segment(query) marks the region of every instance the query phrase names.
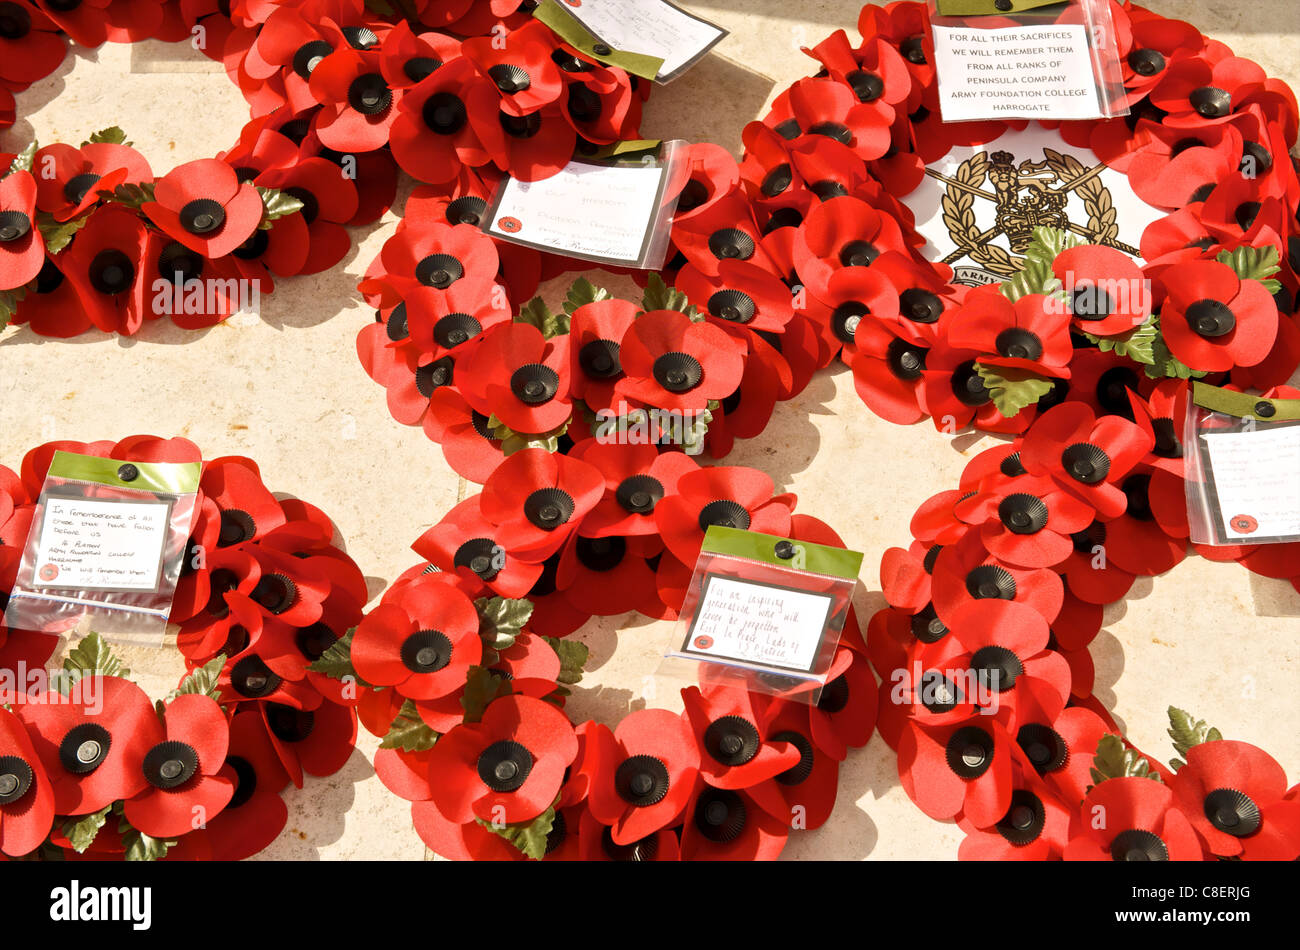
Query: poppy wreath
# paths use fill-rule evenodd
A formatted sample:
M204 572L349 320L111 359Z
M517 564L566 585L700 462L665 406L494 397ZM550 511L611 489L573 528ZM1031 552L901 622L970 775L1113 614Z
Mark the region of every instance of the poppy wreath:
M1025 262L1002 283L976 289L954 284L951 268L923 260L913 215L899 199L953 146L986 144L1027 122L941 123L925 5L906 2L863 8L856 48L840 30L808 52L823 68L778 96L768 117L746 127L740 163L713 145L690 145L671 236L673 257L662 275L630 272L646 289L640 304L615 300L586 280L575 282L559 312L528 293L567 264L489 239L475 227L491 190L472 180L422 186L360 287L377 316L358 336L359 357L401 423L421 426L458 473L484 486L414 545L427 562L404 575L403 584L462 586L481 601L477 642L468 612L460 637L477 653L447 708L400 688L417 674L400 652L424 634L413 591L394 591L362 642L364 663L385 664L386 685L362 700L385 744L376 768L392 790L412 801L416 830L438 854L461 858L770 856L752 822L790 816L767 792L734 784L706 734L729 716L748 722L746 755L772 739L764 716L808 716L814 767L837 741L818 742L821 707L795 709L708 685L684 698L699 742L677 756L673 717L616 728L570 723L524 698L563 705L547 675L528 692L493 651L483 595L527 599L527 634L553 638L545 666L577 672L579 649L565 660L562 639L592 614L632 610L672 618L709 519L768 531L718 468L697 468L692 454L726 455L734 438L761 433L775 404L837 358L851 367L861 399L885 420L1009 434L1015 441L974 459L959 490L935 497L913 519L914 544L885 554L881 580L890 607L872 617L866 650L882 684L871 706L852 690L864 742L878 706L882 736L897 750L903 787L929 816L960 822L963 858L1292 858L1300 854L1300 795L1271 756L1171 707L1175 759L1168 769L1132 748L1094 696L1088 644L1100 628L1103 605L1123 597L1136 576L1169 571L1188 549L1179 428L1191 378L1283 399L1300 355L1294 303L1300 259L1294 94L1191 26L1126 3L1113 5L1130 117L1100 122L1043 123L1124 173L1141 199L1167 212L1142 234L1142 266L1118 251L1045 228L1034 231ZM1300 586L1296 544L1196 549ZM601 427L675 410L694 423L668 439L652 420L648 447L605 443ZM649 476L665 495L652 503L661 550L650 531L594 546L646 522L629 481ZM682 401L653 369L663 355L689 356L690 394ZM740 812L750 817L731 841L756 835L745 849L697 850ZM845 636L843 683L864 684L853 635ZM545 780L524 790L535 757L546 756ZM690 795L675 776L694 763L699 771ZM731 385L730 393L694 391L708 377ZM356 676L340 645L335 674ZM973 689L933 674L958 669ZM566 459L598 463L586 477ZM652 817L637 788L656 795Z
M354 750L359 695L354 685L314 673L308 667L360 620L367 595L363 575L348 555L332 543L335 528L324 513L306 501L272 496L252 459L224 456L204 462L193 524L169 620L180 625L175 642L188 671L168 697L153 703L98 634L90 633L66 653L61 670L41 671L58 649L57 633L0 627L0 851L11 858L238 860L255 854L273 842L288 820L282 790L338 771ZM49 463L57 450L139 462L199 462L199 449L187 440L134 435L117 443L47 443L27 453L17 473L0 465L0 592L7 601Z
M152 38L189 43L223 65L250 105L251 117L233 146L214 158L186 163L159 177L117 126L97 132L80 145L34 143L0 159L0 290L0 328L12 321L45 336L71 337L92 329L129 335L162 315L186 329L206 328L258 303L280 277L318 273L337 265L352 247L347 227L375 223L393 202L399 168L417 179L488 190L504 173L530 180L553 174L578 150L634 138L650 84L584 56L527 14L532 4L510 0L427 0L399 5L409 18L363 0L192 0L80 2L5 0L0 5L0 129L15 122L14 94L58 67L71 42L87 47Z

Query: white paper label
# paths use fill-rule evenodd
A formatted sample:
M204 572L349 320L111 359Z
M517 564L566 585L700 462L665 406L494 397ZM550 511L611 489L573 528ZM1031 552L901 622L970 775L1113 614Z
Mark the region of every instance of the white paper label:
M152 591L158 588L171 506L165 502L124 502L48 496L34 560L35 567L34 588Z
M665 167L651 165L605 166L573 161L553 176L533 183L507 179L495 212L485 230L494 237L571 256L636 265L644 253L658 206Z
M929 260L946 262L954 268L954 283L971 286L1009 279L1019 266L1035 226L1067 230L1086 243L1104 243L1140 260L1140 240L1149 224L1167 214L1136 197L1126 176L1106 166L1091 149L1071 146L1056 132L1032 123L1023 131L1009 131L993 142L977 147L958 146L928 168L920 184L903 199L915 217L917 230L928 240L921 253ZM971 231L980 234L980 242L969 241Z
M570 14L584 25L589 32L614 49L656 57L664 60L655 78L662 82L672 77L727 34L720 27L691 15L661 0L560 0Z
M833 600L830 595L805 592L711 575L707 578L683 652L742 663L808 672L815 662Z
M1247 543L1268 539L1300 537L1300 425L1289 425L1246 432L1202 434L1208 457L1213 490L1219 505L1217 516L1225 539Z
M1102 115L1085 28L1081 23L996 29L968 29L933 26L941 116L946 122L982 119L1037 118L1054 120L1096 118Z

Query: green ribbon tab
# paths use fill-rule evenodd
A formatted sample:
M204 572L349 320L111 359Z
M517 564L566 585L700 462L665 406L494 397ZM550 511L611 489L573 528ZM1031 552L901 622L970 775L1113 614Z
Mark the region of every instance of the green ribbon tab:
M1065 8L1069 4L1058 0L935 0L938 14L944 16L974 16L995 15L1010 16L1023 13L1039 11L1046 7L1058 7Z
M1192 398L1195 405L1219 413L1239 418L1251 418L1262 423L1295 421L1300 420L1300 399L1269 399L1216 387L1200 382L1194 382Z
M734 528L711 525L706 531L701 553L721 554L735 556L783 567L852 580L857 580L864 555L860 552Z
M198 489L202 467L200 463L160 463L132 462L56 450L48 471L50 477L96 483L112 487L173 494L195 493ZM134 470L134 477L125 480L119 473L130 475Z
M663 65L663 59L649 55L611 48L591 33L556 0L542 0L533 13L534 17L542 22L558 35L564 42L597 61L624 69L628 73L654 81ZM596 52L597 47L601 48L601 53Z

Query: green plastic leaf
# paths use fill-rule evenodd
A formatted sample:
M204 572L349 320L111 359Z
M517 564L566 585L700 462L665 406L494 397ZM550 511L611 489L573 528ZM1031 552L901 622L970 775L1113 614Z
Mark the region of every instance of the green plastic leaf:
M88 144L103 143L129 145L133 144L127 141L125 132L119 126L112 126L92 133L87 140L82 142L83 146Z
M154 838L128 825L123 832L122 842L126 846L125 860L132 861L155 861L165 857L170 847L176 844L176 840L167 840Z
M17 304L25 295L27 287L23 286L8 290L0 290L0 330L5 329L16 311Z
M93 842L100 828L105 824L112 805L110 804L99 811L91 814L79 817L69 817L63 824L61 829L64 836L68 838L74 850L78 853L84 853Z
M1041 226L1033 229L1030 243L1025 254L1027 260L1050 263L1060 254L1067 249L1084 244L1080 238L1067 231Z
M590 303L610 298L611 294L606 289L598 287L585 278L578 278L570 287L563 308L566 314L570 315L580 307Z
M227 658L223 652L202 666L196 668L182 680L179 686L168 695L168 701L182 695L194 694L208 696L215 700L219 700L221 693L216 687Z
M679 290L669 287L657 272L651 272L647 280L647 285L643 297L642 304L645 311L664 310L672 310L682 312L693 318L699 315L697 308L690 303L686 295Z
M1117 355L1145 365L1154 365L1155 361L1153 350L1155 342L1159 334L1158 323L1153 319L1148 319L1145 323L1126 334L1108 337L1101 337L1086 333L1082 334L1097 345L1101 352L1113 352Z
M1161 333L1158 332L1152 341L1151 353L1153 362L1143 367L1144 371L1148 377L1155 379L1170 377L1181 379L1198 378L1206 376L1208 371L1192 369L1175 357L1169 349Z
M504 650L510 648L518 635L531 617L534 607L533 603L526 599L511 599L496 596L476 599L475 604L479 614L480 634L485 646L497 650Z
M557 682L561 684L576 684L582 679L584 668L589 655L589 648L581 642L574 640L555 638L544 636L543 638L555 651L561 662L561 670L557 677Z
M1094 784L1098 784L1110 778L1129 777L1142 777L1161 781L1159 774L1151 770L1148 761L1135 750L1125 746L1122 739L1118 735L1108 734L1101 738L1089 772Z
M546 339L569 333L571 321L568 313L564 312L555 315L539 295L529 301L515 318L513 322L527 324L535 327L542 332Z
M1230 251L1225 249L1218 254L1216 259L1230 267L1242 279L1254 279L1264 284L1269 293L1274 294L1281 288L1280 282L1272 277L1281 269L1278 250L1273 244L1262 247L1243 246Z
M20 152L14 158L7 174L11 174L20 171L31 171L33 164L35 152L38 150L38 144L35 139Z
M433 747L440 736L420 718L414 700L406 699L380 744L380 749L398 749L402 751L413 752L423 751Z
M499 825L476 818L478 823L503 838L528 857L539 861L546 853L547 839L553 827L556 813L553 805L531 822L511 825Z
M337 680L344 681L349 677L359 685L368 688L374 688L357 674L351 659L351 645L356 628L352 628L327 649L317 660L308 665L307 669Z
M1027 406L1035 404L1044 395L1053 389L1054 381L1025 372L1005 367L988 367L976 361L975 367L999 412L1005 417L1010 418Z
M280 218L300 211L305 206L302 201L284 191L257 186L257 190L262 199L263 207L263 213L258 228L264 230L270 229L274 221Z
M1012 278L1001 285L1000 291L1011 303L1031 294L1052 294L1061 288L1060 282L1054 275L1050 263L1036 262L1026 260L1021 270Z
M64 222L60 222L47 212L38 212L36 218L37 227L42 236L48 253L56 254L67 246L78 231L88 223L90 218L89 214Z
M154 201L154 183L146 182L147 183L135 184L130 183L119 185L113 191L100 190L96 193L106 201L117 203L128 207L137 210L145 203Z
M1189 749L1204 742L1223 740L1223 736L1218 729L1209 725L1206 721L1197 719L1189 713L1171 705L1167 710L1170 726L1167 731L1179 756L1186 757ZM1178 758L1169 762L1175 771L1186 763Z
M66 654L63 664L63 669L68 675L60 678L60 682L69 686L84 677L96 675L105 676L124 677L130 674L130 670L126 668L113 652L108 644L99 634L92 631Z
M478 722L489 703L500 696L507 695L511 692L508 682L482 666L470 666L462 699L461 704L465 711L465 722Z

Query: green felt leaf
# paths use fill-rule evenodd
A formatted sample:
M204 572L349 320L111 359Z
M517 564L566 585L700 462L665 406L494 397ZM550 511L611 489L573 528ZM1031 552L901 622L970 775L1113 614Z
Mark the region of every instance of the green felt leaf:
M1070 248L1082 245L1084 242L1078 237L1067 231L1041 226L1033 229L1030 243L1025 253L1026 260L1051 264L1059 254Z
M1021 270L1013 278L1001 284L1000 291L1011 303L1031 294L1051 294L1061 289L1061 283L1055 276L1049 263L1026 260Z
M406 699L392 723L389 730L380 743L381 749L397 749L409 752L423 751L433 747L440 736L420 718L414 700Z
M307 666L308 670L320 673L334 679L342 681L349 677L359 685L368 689L374 688L356 673L350 656L351 646L356 628L352 628L332 645L316 660Z
M578 278L570 287L563 308L566 314L571 315L576 309L589 303L611 298L611 294L606 289L596 286L585 278Z
M1142 777L1161 781L1159 774L1151 770L1148 761L1135 750L1125 746L1122 739L1118 735L1108 734L1101 738L1089 772L1094 784L1098 784L1110 778L1127 777Z
M109 127L92 133L87 140L80 143L84 145L98 143L105 143L127 145L133 144L126 140L126 133L118 125Z
M1280 282L1272 278L1281 268L1278 251L1272 244L1262 247L1243 246L1230 251L1225 249L1218 254L1216 259L1230 267L1242 279L1253 279L1264 283L1270 293L1276 293L1281 287Z
M1053 381L1026 372L1005 367L988 367L976 361L975 367L999 412L1006 418L1014 417L1021 409L1034 404L1054 387Z
M154 183L147 182L139 184L126 183L118 186L111 191L100 190L96 193L105 201L121 204L130 208L137 210L145 203L154 201Z
M690 303L686 295L678 289L669 287L658 273L652 271L648 276L646 289L643 295L642 304L645 311L664 310L672 310L682 312L693 318L703 319L696 307Z
M6 290L0 290L0 331L8 325L14 314L18 303L25 296L26 286Z
M177 844L176 840L169 840L154 838L129 825L123 831L122 841L126 847L125 860L132 861L155 861L164 857L171 846Z
M1153 348L1159 334L1158 323L1153 319L1148 319L1145 323L1126 334L1101 338L1084 332L1085 337L1097 344L1099 350L1103 352L1113 352L1117 355L1125 357L1135 362L1149 366L1155 363Z
M83 816L72 816L66 819L61 828L63 835L67 837L75 851L80 854L85 852L93 842L99 830L106 822L112 806L111 803L99 811Z
M1151 349L1152 363L1143 367L1145 374L1149 377L1155 379L1170 377L1181 379L1200 378L1206 376L1208 371L1192 369L1175 357L1169 349L1162 334L1158 332L1158 320L1156 320L1157 332L1152 341Z
M1171 705L1167 710L1170 726L1167 731L1179 756L1186 757L1189 749L1204 742L1223 740L1223 736L1218 729L1209 725L1206 721L1197 719L1189 713ZM1170 764L1175 771L1186 763L1178 759L1173 759Z
M60 222L47 212L38 212L36 218L37 227L41 234L48 253L55 254L64 249L71 241L76 233L89 222L90 218L89 214L64 222Z
M511 825L499 825L476 818L478 823L503 838L528 857L539 861L546 853L547 838L553 827L556 813L553 805L531 822Z
M264 230L270 229L274 221L282 217L298 212L304 207L304 203L299 199L283 191L257 186L257 190L262 199L263 205L263 213L258 228Z
M35 153L38 149L38 142L34 140L20 152L14 158L7 174L9 174L20 171L31 171Z
M96 675L122 677L128 676L130 672L113 652L107 642L97 633L92 631L66 654L63 664L63 670L69 675L59 678L62 685L69 686L83 677Z
M589 648L584 644L575 640L547 637L542 637L551 646L561 661L561 670L557 677L557 682L561 684L577 684L582 678L585 665L589 656Z
M530 437L516 434L501 440L501 448L504 456L508 456L527 449L538 448L550 453L558 452L558 436L550 436Z
M489 703L500 696L511 693L509 683L483 666L470 666L466 684L461 700L461 704L465 711L465 722L478 722Z
M183 679L178 687L169 694L168 701L182 695L194 694L208 696L215 700L219 700L221 693L216 687L227 658L223 652L202 666L194 669Z
M569 333L571 321L569 313L563 312L555 315L539 295L528 302L514 319L514 323L523 323L536 327L547 339Z
M497 650L509 649L514 643L515 639L531 617L534 607L533 603L526 599L511 599L497 596L486 598L477 598L475 603L479 616L480 628L479 632L485 646Z

